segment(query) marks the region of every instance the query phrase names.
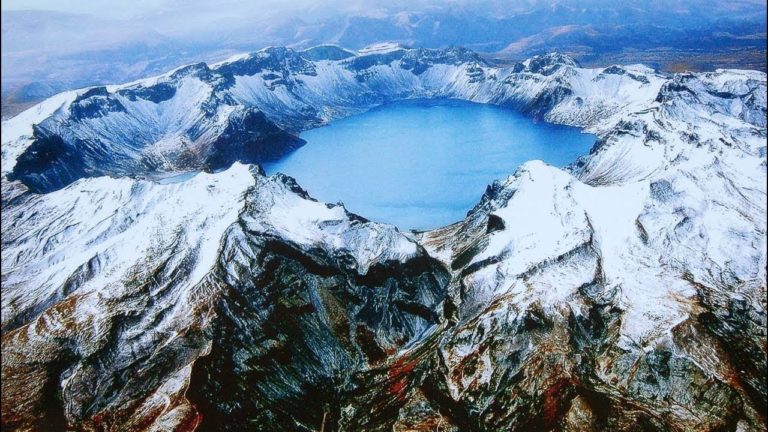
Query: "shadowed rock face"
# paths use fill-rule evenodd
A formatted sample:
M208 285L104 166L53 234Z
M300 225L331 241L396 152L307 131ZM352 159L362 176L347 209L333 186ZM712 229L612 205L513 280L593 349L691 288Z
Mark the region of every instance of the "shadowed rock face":
M26 152L18 158L13 172L9 173L8 180L20 180L26 187L38 192L45 192L57 189L62 185L68 184L86 176L86 169L82 154L68 144L58 135L51 133L37 126L34 129L35 140L29 147Z
M193 161L185 163L185 167L192 169L200 165L212 170L227 168L236 161L250 163L260 161L269 161L278 159L288 153L304 145L305 141L283 131L267 119L262 113L255 110L249 109L236 119L231 120L224 131L211 145L210 149L203 162Z
M224 253L250 258L236 261L234 274L222 275L227 284L221 303L215 307L218 317L211 338L214 342L210 353L196 365L187 397L206 414L199 430L241 430L253 424L264 424L266 429L291 428L298 424L311 431L325 419L328 431L339 421L341 405L356 386L353 379L355 373L384 360L438 321L437 309L445 294L444 287L448 275L440 265L425 257L415 258L402 263L392 263L378 271L372 268L366 276L351 272L344 265L350 258L326 256L320 251L306 253L277 239L258 238L251 242L227 245Z
M77 124L52 126L48 128L43 124L34 126L33 142L18 159L13 171L8 174L8 179L20 181L33 192L46 193L59 189L81 178L104 175L127 176L141 176L177 170L222 169L237 161L252 163L277 159L303 145L305 141L280 129L260 112L251 108L230 114L226 126L221 133L209 142L195 144L196 135L204 135L205 132L197 130L201 125L194 125L179 138L175 148L165 150L162 155L142 152L141 132L136 132L135 138L128 135L122 139L134 140L129 147L115 149L115 143L99 138L81 138L69 132L78 128Z
M465 50L428 51L386 47L360 55L332 46L300 52L275 48L218 66L192 65L156 79L111 90L99 88L53 100L3 125L2 308L2 429L43 430L549 431L760 431L766 428L766 230L765 74L739 70L665 76L635 65L588 70L559 55L541 56L506 70L490 67ZM312 199L293 179L234 162L278 156L302 143L287 132L353 113L393 98L427 95L509 105L550 121L579 125L600 137L596 147L564 172L533 160L492 184L463 221L433 231L408 234ZM200 172L161 183L140 178L183 169Z

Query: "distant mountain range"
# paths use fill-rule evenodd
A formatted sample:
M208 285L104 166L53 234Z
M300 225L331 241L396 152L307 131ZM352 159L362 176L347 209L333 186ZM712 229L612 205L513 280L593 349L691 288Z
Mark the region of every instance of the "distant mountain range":
M535 1L519 4L513 9L503 2L486 1L474 6L391 8L368 14L341 12L318 19L296 13L267 17L246 15L208 21L182 28L168 27L163 18L150 15L133 21L99 18L94 16L42 11L2 11L2 105L5 118L43 98L64 90L92 85L126 81L158 73L175 66L198 61L216 61L238 52L246 52L270 45L303 48L329 42L354 49L385 41L420 47L436 48L461 45L479 52L488 59L502 64L553 51L568 53L585 65L605 66L615 63L642 63L663 70L713 70L719 66L766 70L766 33L765 4L744 0L725 3L716 1L636 2L593 1ZM177 21L184 21L185 8L179 7Z

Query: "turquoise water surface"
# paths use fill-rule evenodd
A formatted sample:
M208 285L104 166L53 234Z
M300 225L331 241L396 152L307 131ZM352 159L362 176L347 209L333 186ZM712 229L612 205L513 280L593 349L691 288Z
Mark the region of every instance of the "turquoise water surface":
M291 176L314 197L325 202L343 202L348 210L375 221L391 223L404 230L436 228L460 220L479 201L488 183L512 174L518 166L527 161L538 159L561 168L589 151L595 140L593 135L583 134L576 128L537 122L514 111L489 105L453 100L410 100L382 106L368 112L336 121L326 126L304 132L301 136L307 144L281 160L263 165L267 174L282 172Z

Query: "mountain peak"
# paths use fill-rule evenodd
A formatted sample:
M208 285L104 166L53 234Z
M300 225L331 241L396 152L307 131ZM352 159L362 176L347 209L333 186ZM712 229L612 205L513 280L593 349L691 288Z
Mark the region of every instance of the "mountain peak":
M400 43L394 42L383 42L367 46L357 51L360 55L370 54L383 54L406 49L410 48Z

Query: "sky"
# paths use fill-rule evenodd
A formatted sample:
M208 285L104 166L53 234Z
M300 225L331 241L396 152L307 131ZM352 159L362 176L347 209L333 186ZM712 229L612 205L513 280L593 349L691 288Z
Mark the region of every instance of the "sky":
M631 4L633 8L667 10L710 10L713 15L726 13L731 9L757 8L765 10L765 0L623 0L619 2L615 0L216 0L101 0L0 0L0 10L39 10L86 14L98 17L123 20L138 19L150 20L159 31L166 27L171 32L176 28L185 28L185 20L197 23L208 23L224 18L250 18L261 19L273 16L296 16L308 22L321 20L330 16L342 14L373 15L401 11L446 10L450 9L467 11L471 13L499 17L526 11L534 5L553 5L560 4L605 7Z
M407 10L433 8L468 7L479 9L492 10L496 12L522 10L543 0L307 0L222 0L218 1L200 0L105 0L101 1L85 0L2 0L0 10L43 10L74 13L84 13L103 17L123 19L153 15L165 15L178 14L183 16L190 11L202 13L227 14L234 16L260 16L277 13L298 12L304 17L322 17L323 14L336 13L376 14L379 10Z
M263 0L249 1L227 0L214 2L198 0L108 0L104 1L74 0L2 0L2 10L45 10L75 13L85 13L116 18L128 18L150 14L160 14L174 12L181 10L212 11L227 11L231 14L239 14L243 12L254 15L266 12L302 11L310 13L317 13L324 9L340 9L351 10L361 8L374 9L388 4L399 3L373 0L360 1L356 0L327 0L323 1L311 0ZM404 4L413 2L399 2Z
M96 18L138 22L168 37L194 38L205 32L218 31L225 20L232 20L233 25L246 20L258 22L274 18L298 18L307 23L315 23L346 14L377 17L401 11L447 10L457 8L467 8L476 13L491 13L496 15L502 11L507 12L525 9L526 5L546 0L216 0L101 0L0 0L2 11L22 10L51 11L90 15Z

